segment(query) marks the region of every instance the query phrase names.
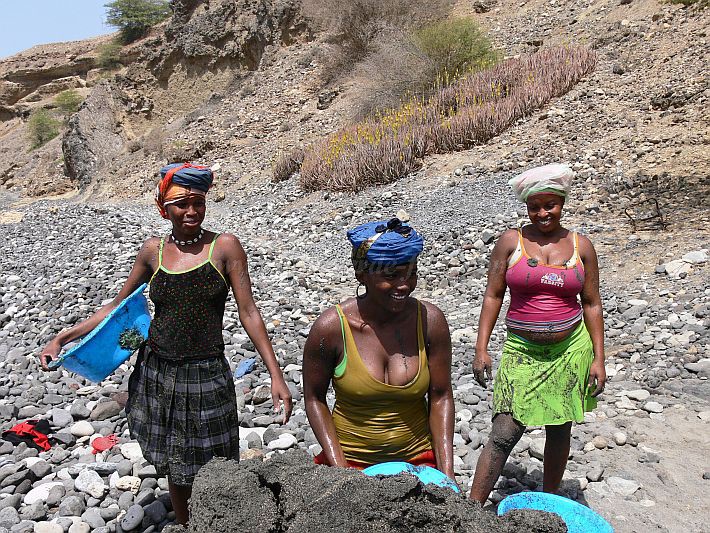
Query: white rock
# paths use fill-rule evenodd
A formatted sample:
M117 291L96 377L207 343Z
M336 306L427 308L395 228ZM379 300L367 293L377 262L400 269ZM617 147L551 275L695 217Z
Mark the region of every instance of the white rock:
M141 483L141 479L135 476L122 476L117 480L115 485L117 489L125 491L130 491L137 495Z
M535 438L531 439L528 451L531 456L541 460L543 460L544 456L545 438Z
M143 459L143 455L139 444L135 442L131 442L129 443L121 444L120 449L122 455L127 459L133 462L136 462Z
M627 440L627 436L625 433L621 432L615 432L613 436L614 440L614 441L618 446L622 446L626 444Z
M33 531L35 533L64 533L64 528L60 524L52 522L48 522L39 522L35 523Z
M82 471L77 477L75 481L75 489L81 492L87 493L95 498L102 498L107 488L107 487L99 474L93 470L88 469Z
M464 408L457 412L456 415L457 419L461 420L463 422L469 422L473 417L473 413L468 409Z
M651 401L643 405L643 409L648 412L651 413L659 413L663 412L663 407L660 403Z
M627 396L627 397L637 401L644 401L650 397L650 392L646 390L642 389L636 389L638 390L624 391L620 394Z
M606 481L610 489L615 493L625 497L633 495L641 486L636 481L630 480L625 479L620 477L609 477Z
M673 278L678 278L684 273L686 274L692 271L691 265L687 262L682 260L674 260L669 262L664 265L666 274Z
M70 429L71 434L77 437L84 437L89 436L94 434L94 429L91 423L85 420L81 420L73 424Z
M641 299L631 299L627 302L632 306L646 306L648 305L648 301Z
M688 263L695 264L699 264L704 263L708 261L708 255L707 250L703 249L703 250L692 251L687 253L682 256L682 260Z
M75 522L68 528L68 533L88 533L92 530L88 523L81 521L79 522Z
M50 482L38 486L30 490L24 497L23 501L25 505L31 505L37 502L44 502L47 500L50 490L55 486L60 486L64 484L61 482Z
M270 450L285 450L297 444L297 438L293 435L288 433L284 433L276 439L272 441L267 445Z

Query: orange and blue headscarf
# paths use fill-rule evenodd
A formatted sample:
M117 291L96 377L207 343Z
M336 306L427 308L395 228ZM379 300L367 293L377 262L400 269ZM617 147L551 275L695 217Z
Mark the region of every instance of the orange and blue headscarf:
M381 266L388 266L405 264L410 262L422 253L424 239L414 228L397 218L393 218L387 221L379 221L366 223L348 231L347 235L352 247L352 260L356 271L366 270L370 265Z
M211 169L207 167L188 163L174 163L160 169L161 179L155 189L155 201L161 215L165 219L169 218L167 213L166 206L192 197L199 196L205 197L213 183L214 175Z

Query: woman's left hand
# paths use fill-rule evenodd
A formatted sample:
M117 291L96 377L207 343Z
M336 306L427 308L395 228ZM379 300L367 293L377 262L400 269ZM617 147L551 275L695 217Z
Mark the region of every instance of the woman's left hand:
M588 384L589 387L595 386L595 389L591 396L595 397L602 393L605 387L606 379L607 379L604 361L600 359L595 359L590 368Z
M275 412L278 412L283 404L284 415L283 420L283 424L287 423L291 415L293 407L292 402L292 395L283 377L280 376L276 377L272 377L271 388L271 394Z

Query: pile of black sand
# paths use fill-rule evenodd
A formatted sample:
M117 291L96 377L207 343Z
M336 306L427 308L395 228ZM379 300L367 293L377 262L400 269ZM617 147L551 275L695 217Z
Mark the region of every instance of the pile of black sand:
M513 511L500 518L451 490L420 483L416 477L409 475L375 478L369 477L356 470L315 465L309 455L302 451L293 451L265 461L251 460L240 463L217 458L202 468L195 481L190 506L191 515L189 531L197 533L213 532L304 533L392 532L541 533L565 533L567 528L558 516L538 511Z

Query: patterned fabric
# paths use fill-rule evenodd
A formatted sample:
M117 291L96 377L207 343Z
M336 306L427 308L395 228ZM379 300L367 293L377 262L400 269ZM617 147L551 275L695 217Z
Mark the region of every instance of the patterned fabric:
M147 345L140 351L134 371L129 380L129 400L126 408L131 436L139 442L146 459L155 466L159 476L167 476L172 483L179 485L191 485L199 469L215 456L239 460L239 437L236 395L228 363L223 356L188 362L172 361L159 358Z
M569 194L574 175L572 170L567 165L561 164L550 164L544 166L532 168L510 179L508 183L519 201L526 202L528 198L536 194L554 194L566 198Z
M222 326L225 304L228 294L227 282L212 261L212 253L218 235L215 235L206 261L186 271L178 272L169 271L162 264L163 239L160 244L159 265L150 283L149 295L155 306L155 313L149 329L149 341L151 348L162 358L187 360L219 356L223 354L224 344L222 333Z
M363 224L347 232L347 236L352 246L352 258L356 271L365 270L368 264L379 265L398 265L405 264L413 260L422 252L424 240L420 234L410 226L396 218L387 221L371 222Z
M168 220L166 205L194 196L200 196L204 197L213 184L214 176L212 171L207 167L185 163L175 163L164 167L160 169L161 179L155 189L154 199L162 217Z
M593 349L591 339L585 325L581 323L579 327L566 339L558 343L547 345L535 344L509 333L504 345L502 358L494 381L493 416L499 413L511 413L514 419L527 426L558 425L571 421L581 422L584 418L584 412L593 410L596 406L596 399L591 397L587 386L590 368L593 360Z

